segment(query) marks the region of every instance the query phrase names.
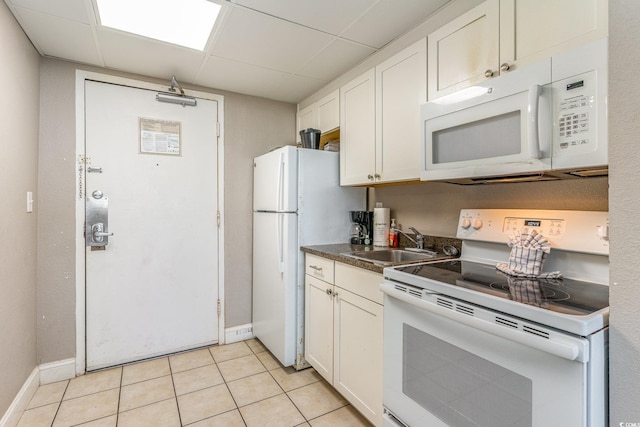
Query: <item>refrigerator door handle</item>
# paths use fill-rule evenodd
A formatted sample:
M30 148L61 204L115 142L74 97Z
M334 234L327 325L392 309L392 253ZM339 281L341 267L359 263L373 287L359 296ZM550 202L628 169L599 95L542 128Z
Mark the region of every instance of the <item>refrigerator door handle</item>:
M284 254L283 245L284 241L283 230L283 224L284 214L278 214L277 223L278 232L277 241L278 263L280 273L284 273Z
M279 169L277 185L278 185L277 193L276 210L283 210L282 196L284 184L284 168L285 164L284 159L284 154L285 153L281 152L279 162Z

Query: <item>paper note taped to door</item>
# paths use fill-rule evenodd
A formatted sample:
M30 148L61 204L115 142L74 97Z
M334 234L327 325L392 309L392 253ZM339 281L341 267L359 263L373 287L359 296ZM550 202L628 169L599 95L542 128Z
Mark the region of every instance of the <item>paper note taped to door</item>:
M156 154L177 155L181 155L181 123L177 121L171 121L156 119L140 118L140 154Z

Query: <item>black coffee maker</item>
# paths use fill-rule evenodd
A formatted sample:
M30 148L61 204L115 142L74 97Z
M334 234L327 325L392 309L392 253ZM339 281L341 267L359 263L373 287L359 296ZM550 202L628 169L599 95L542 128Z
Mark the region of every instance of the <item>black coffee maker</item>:
M368 245L372 244L372 238L373 212L365 211L351 211L350 214L352 223L351 230L351 235L350 244L356 244Z

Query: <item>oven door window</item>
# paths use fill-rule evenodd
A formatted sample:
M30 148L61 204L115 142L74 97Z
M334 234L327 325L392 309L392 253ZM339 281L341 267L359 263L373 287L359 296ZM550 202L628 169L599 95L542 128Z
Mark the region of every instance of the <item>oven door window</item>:
M421 331L411 325L403 324L403 350L404 360L402 378L402 392L439 419L452 426L474 425L491 426L532 426L532 380L528 378Z

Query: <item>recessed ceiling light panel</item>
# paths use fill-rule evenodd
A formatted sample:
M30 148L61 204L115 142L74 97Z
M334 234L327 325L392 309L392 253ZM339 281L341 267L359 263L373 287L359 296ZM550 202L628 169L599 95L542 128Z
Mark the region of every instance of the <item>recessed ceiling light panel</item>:
M101 25L155 39L203 51L220 11L221 6L208 0L96 0L98 8Z

